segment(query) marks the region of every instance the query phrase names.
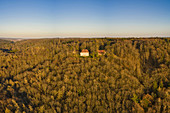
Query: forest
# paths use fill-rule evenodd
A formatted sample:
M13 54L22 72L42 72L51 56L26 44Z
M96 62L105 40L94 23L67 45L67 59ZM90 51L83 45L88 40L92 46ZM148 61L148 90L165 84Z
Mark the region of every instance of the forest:
M14 42L5 40L0 40L0 112L11 113L69 113L85 113L83 112L92 113L170 113L170 38L54 38L52 39L31 39ZM84 49L88 49L90 55L86 57L80 56L80 52ZM102 55L98 55L98 50L105 50L106 54Z

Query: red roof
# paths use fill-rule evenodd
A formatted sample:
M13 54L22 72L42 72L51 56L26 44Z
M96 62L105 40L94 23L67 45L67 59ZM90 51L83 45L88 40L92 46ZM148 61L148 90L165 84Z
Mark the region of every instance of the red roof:
M82 52L90 52L86 49L83 49Z
M104 50L98 50L99 53L104 53L106 51Z

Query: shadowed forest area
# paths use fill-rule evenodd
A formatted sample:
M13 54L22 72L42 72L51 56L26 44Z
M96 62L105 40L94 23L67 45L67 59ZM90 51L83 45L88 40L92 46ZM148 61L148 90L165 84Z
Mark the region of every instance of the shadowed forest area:
M26 112L48 112L53 113L57 112L62 113L81 113L86 112L90 113L94 112L105 113L109 112L128 113L130 112L135 113L154 113L152 112L161 113L166 113L170 112L170 38L147 38L141 39L134 38L124 39L108 38L96 39L93 38L89 39L82 39L76 38L74 39L36 39L24 40L13 43L9 41L0 40L0 112L4 112L8 113L13 112L19 113ZM86 49L90 52L90 56L86 57L80 57L79 52L84 49ZM106 51L106 55L98 55L97 51L102 49Z

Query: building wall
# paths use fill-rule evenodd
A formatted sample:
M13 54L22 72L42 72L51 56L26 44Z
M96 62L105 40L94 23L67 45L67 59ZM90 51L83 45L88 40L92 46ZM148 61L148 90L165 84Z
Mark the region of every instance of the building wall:
M98 53L98 55L105 55L105 53Z
M84 53L82 52L81 51L80 56L89 56L89 53L88 52Z
M100 53L98 53L98 55L103 55Z

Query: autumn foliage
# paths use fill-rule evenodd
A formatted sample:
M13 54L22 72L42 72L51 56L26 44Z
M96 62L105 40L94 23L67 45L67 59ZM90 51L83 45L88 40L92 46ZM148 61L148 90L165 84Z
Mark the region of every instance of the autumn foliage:
M161 112L165 113L169 112L170 94L170 39L166 38L136 39L137 38L125 39L104 38L100 39L80 39L41 39L23 40L19 42L12 43L9 41L0 40L0 112L51 112L49 113L58 112L74 112L78 113L87 112L99 112L103 113L112 112L119 112L126 113L131 112L138 113L146 112L150 113L155 112ZM83 49L87 49L90 53L90 57L80 57L79 54ZM105 55L98 55L98 50L105 50Z

